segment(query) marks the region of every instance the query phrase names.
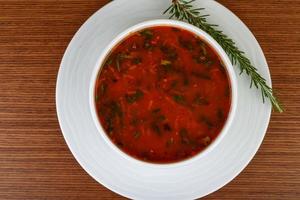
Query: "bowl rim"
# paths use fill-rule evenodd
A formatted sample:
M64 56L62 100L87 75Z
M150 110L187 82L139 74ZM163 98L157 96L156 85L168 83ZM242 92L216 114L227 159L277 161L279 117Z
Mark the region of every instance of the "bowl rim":
M237 78L233 68L233 66L229 58L222 47L207 33L199 28L185 22L169 19L156 19L154 20L149 20L139 23L128 28L116 36L103 50L94 66L94 68L91 77L89 88L89 106L93 121L98 131L105 142L115 153L124 158L128 161L136 163L136 164L162 168L175 167L186 165L205 156L214 149L215 149L222 140L226 135L233 121L236 112L237 104ZM117 45L123 40L131 34L150 27L155 27L157 26L164 26L175 27L186 30L196 35L206 42L215 52L224 65L226 69L228 76L230 84L231 94L231 104L227 119L221 130L219 134L211 144L203 150L191 157L183 160L169 163L155 163L143 161L133 157L129 155L120 149L112 142L103 129L97 114L96 112L95 95L95 86L97 79L98 75L102 68L103 63L113 48Z

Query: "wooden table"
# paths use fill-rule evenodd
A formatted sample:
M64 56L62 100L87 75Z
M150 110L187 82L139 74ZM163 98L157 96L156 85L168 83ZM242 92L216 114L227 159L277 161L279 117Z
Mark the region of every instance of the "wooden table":
M105 188L92 179L79 165L72 156L62 136L56 116L55 101L55 90L56 78L61 58L71 38L83 22L93 13L109 1L103 0L0 0L0 199L60 199L121 199L123 198ZM274 113L265 139L258 153L248 167L228 185L211 195L206 199L300 199L300 25L300 0L242 0L238 1L222 0L220 2L237 14L249 27L256 36L264 51L270 67L274 86L286 110L283 114Z

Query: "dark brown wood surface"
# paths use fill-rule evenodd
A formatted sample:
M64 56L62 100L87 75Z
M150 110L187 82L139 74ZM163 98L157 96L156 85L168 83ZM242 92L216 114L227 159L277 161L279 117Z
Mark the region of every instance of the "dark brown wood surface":
M55 101L55 90L56 78L62 56L70 40L79 27L89 16L108 2L107 0L0 0L0 199L60 199L124 199L105 188L92 179L79 165L72 156L62 136L56 116ZM220 2L234 12L246 23L256 36L264 51L270 67L274 86L286 110L283 114L273 113L270 125L262 146L250 165L236 178L229 184L213 194L209 195L206 199L300 199L300 25L300 0L242 0L238 1L222 0Z

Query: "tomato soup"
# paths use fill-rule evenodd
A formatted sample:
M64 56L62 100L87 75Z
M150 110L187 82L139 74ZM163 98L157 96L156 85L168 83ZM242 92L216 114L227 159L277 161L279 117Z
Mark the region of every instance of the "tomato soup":
M96 111L101 124L110 140L121 150L134 158L148 162L157 163L172 163L187 159L202 151L215 140L220 133L227 119L231 104L231 91L228 74L216 52L206 43L192 32L186 30L168 26L159 26L149 28L130 34L109 53L98 75L95 88Z

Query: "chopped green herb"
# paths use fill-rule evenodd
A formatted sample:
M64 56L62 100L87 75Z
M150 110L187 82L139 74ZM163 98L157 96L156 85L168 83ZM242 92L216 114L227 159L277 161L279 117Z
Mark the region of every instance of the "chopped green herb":
M141 63L142 62L142 58L138 57L137 57L133 59L132 62L132 63L136 65Z
M191 42L187 41L182 38L179 38L178 41L181 46L186 49L190 51L192 51L194 48Z
M107 89L107 84L103 83L102 83L100 87L100 93L102 96L106 93Z
M108 59L107 60L104 65L107 66L111 65L113 61L114 60L110 58Z
M136 118L132 118L130 122L131 125L136 126L138 125L140 120Z
M199 37L198 38L197 42L196 40L197 45L201 46L205 46L205 44L203 40Z
M126 95L126 98L127 102L131 104L141 99L144 95L144 93L140 90L138 88L134 94L130 95Z
M156 134L161 135L161 131L159 126L156 122L152 122L151 124L151 128Z
M176 49L168 46L161 46L160 49L165 55L169 60L173 61L177 59L178 57L178 55Z
M106 130L109 135L112 135L113 133L114 128L113 119L112 118L108 116L108 117L105 118L106 126Z
M210 130L213 126L212 122L205 116L201 116L200 119L200 121L206 125Z
M186 100L185 102L185 99L183 95L179 95L175 94L177 95L173 95L173 100L177 103L181 104L185 104Z
M129 59L133 57L125 53L118 53L116 56L115 60L116 64L116 67L119 72L121 72L121 62L125 59Z
M116 114L117 116L122 117L123 115L123 114L120 104L118 102L114 102L113 100L111 107L112 112Z
M144 48L150 51L154 48L153 47L147 40L144 44Z
M153 32L151 30L147 29L144 30L139 33L144 37L146 38L144 39L151 40L153 37Z
M99 101L99 96L97 95L96 94L95 99L96 102Z
M157 121L163 121L167 118L163 115L159 115L157 119L159 120Z

